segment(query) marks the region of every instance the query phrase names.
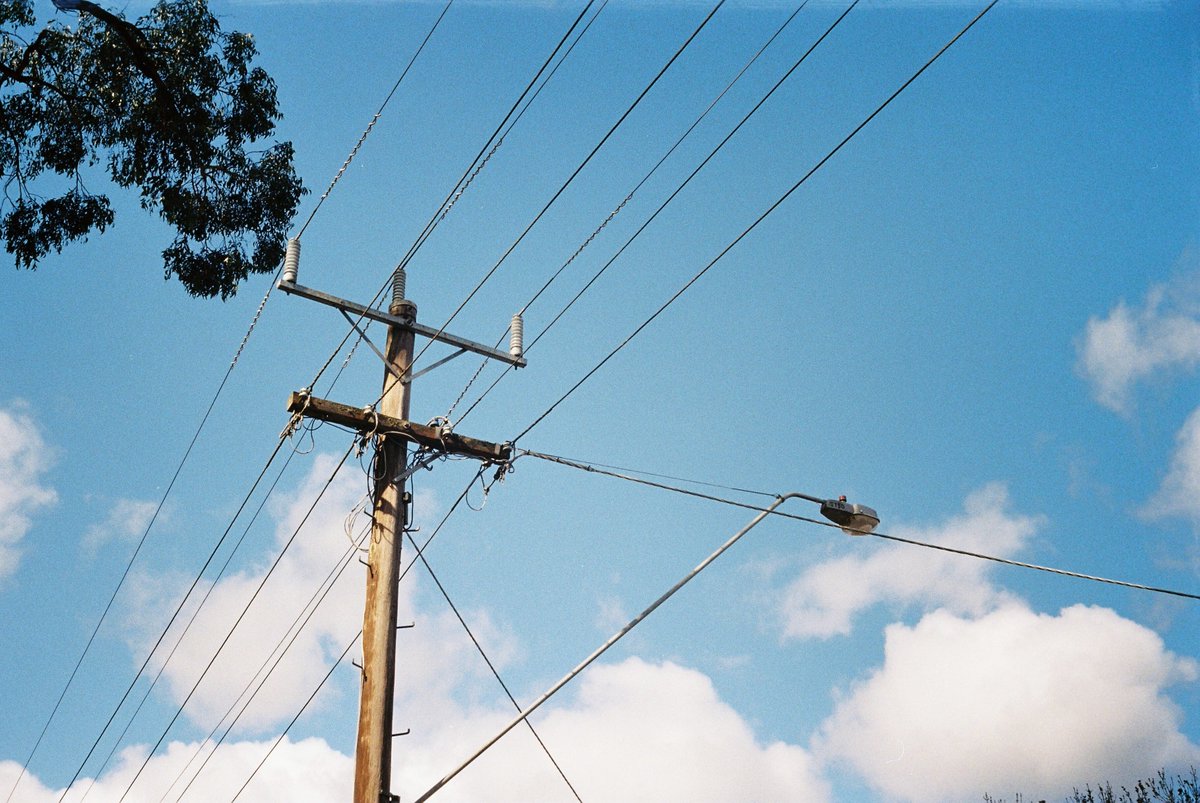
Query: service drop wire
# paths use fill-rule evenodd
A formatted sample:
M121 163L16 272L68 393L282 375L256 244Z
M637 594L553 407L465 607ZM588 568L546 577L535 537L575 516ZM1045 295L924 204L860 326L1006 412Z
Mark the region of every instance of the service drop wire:
M228 642L273 573L321 499L354 449L356 444L353 440L316 497L245 605L228 632L183 700L129 783L126 787L122 797L127 796L178 718Z
M576 249L566 261L553 273L524 305L519 314L523 316L532 306L615 218L659 169L709 114L807 4L809 0L804 0L772 34L682 134L676 140L624 198ZM448 421L452 419L452 414L489 362L485 359L445 415ZM485 391L470 405L459 420L465 419L470 413L499 383L511 370L513 366L507 366ZM510 332L511 327L497 340L495 348L499 348ZM544 329L529 347L533 346L545 333ZM583 290L571 303L578 299Z
M891 103L985 15L999 0L992 0L974 18L820 160L732 241L619 344L511 441L515 443L534 428L549 415L698 281L720 260L752 232Z

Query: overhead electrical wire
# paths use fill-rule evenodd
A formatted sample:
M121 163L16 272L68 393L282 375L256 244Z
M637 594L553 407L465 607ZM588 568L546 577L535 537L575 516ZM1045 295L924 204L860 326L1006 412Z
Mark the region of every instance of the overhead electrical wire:
M126 787L122 797L127 796L178 718L228 642L288 550L355 447L353 441L326 481L301 520L268 569L221 642L170 720Z
M466 306L494 275L511 254L611 137L706 26L727 0L719 0L707 15L606 133L514 241L449 316L433 336L417 353L400 374L404 373L416 363ZM397 380L394 375L385 379L384 389L377 401L381 400Z
M176 784L182 780L195 760L228 719L228 723L219 737L213 743L213 747L176 798L180 800L188 791L272 674L286 655L346 570L352 563L368 533L367 528L357 541L352 541L349 547L330 571L253 675L207 735L197 746L193 754L161 798L164 802Z
M521 316L526 314L533 305L615 218L659 169L691 134L776 39L784 31L807 4L809 0L804 0L769 37L707 106L620 202L578 247L564 263L552 274L523 306L520 311ZM450 421L454 411L489 362L485 359L444 416ZM512 366L507 366L482 395L474 401L460 419L464 419L496 386L511 370ZM507 329L496 342L496 347L500 346L509 333ZM537 339L542 337L544 330Z
M419 557L445 596L446 592L436 578L424 557L424 552L452 515L465 500L469 491L483 472L482 467L463 489L423 544L417 545L410 532L406 531L410 542L413 546L417 553L417 557L410 560L398 577L397 583L402 582ZM359 630L326 675L313 691L307 700L293 718L243 784L235 800L252 780L268 758L332 675L333 671L361 636L363 631ZM470 630L463 618L459 615L459 620L476 648L510 699L519 711L520 707L509 691L494 665ZM530 721L526 719L526 723L531 733L577 799L580 799L578 794L569 780ZM458 616L457 609L446 595L447 601ZM214 755L210 753L205 762Z
M841 22L859 0L854 0L834 21L825 31L755 105L688 176L659 206L575 295L532 340L524 350L527 354L562 318L660 214L683 190L692 180L732 138L741 128ZM486 396L490 394L503 378L511 372L511 368L507 368L471 405L459 420L465 419ZM803 8L803 3L793 15ZM790 16L785 25L792 20ZM751 63L758 57L757 53ZM690 127L684 136L691 131Z
M408 534L410 542L416 551L419 559L478 652L514 707L520 712L522 708L500 675L498 670L488 656L463 616L429 563L422 549L417 546L416 541ZM530 729L534 737L572 793L576 800L582 803L582 798L561 767L542 738L530 724Z
M580 386L698 280L722 257L762 222L814 173L835 154L986 14L998 0L992 0L974 18L831 151L763 213L618 346L516 437L510 442L515 443L535 427ZM530 706L523 710L520 715L495 737L418 798L418 803L428 798L493 745L506 733L586 667L604 650L647 615L717 555L731 542L726 544L634 620ZM743 529L735 538L740 537Z
M190 441L139 540L126 566L52 708L5 799L9 803L27 772L29 764L35 756L75 679L134 564L190 456L193 449L260 319L278 277L278 269L254 314ZM336 174L301 228L301 234L315 218L319 210L351 163L419 54L440 23L453 1L449 0L429 32Z
M95 771L91 781L80 799L80 803L87 798L99 777L108 765L160 679L220 580L224 575L234 556L238 551L296 454L297 450L293 448L268 489L261 499L255 511L243 529L241 535L226 556L225 560L186 622L182 631L146 689L122 731L115 739L111 748L104 760Z
M327 681L341 663L362 634L361 628L357 635L350 642L330 668L325 676L289 723L275 740L267 752L252 771L250 775L234 796L232 800L236 801L241 795L260 769L296 723Z
M230 522L213 548L205 562L172 614L168 622L149 651L134 677L71 778L64 788L59 798L60 803L65 797L72 785L79 776L144 672L152 657L158 649L207 569L211 564L263 478L279 453L286 439L281 435L266 462L240 504Z
M502 143L504 138L532 103L546 83L566 58L595 19L591 19L563 54L541 85L537 85L542 76L551 65L595 2L589 0L498 125L432 215L422 231L398 264L397 269L405 267L456 201L474 180ZM313 387L341 349L363 322L364 316L360 314L325 363L318 371L310 387ZM382 284L366 306L374 306L385 293L391 281L390 275ZM537 89L522 109L522 104L536 85ZM607 3L603 0L597 16Z
M995 563L1132 589L1196 600L1200 600L1198 594L1115 579L1000 557L964 549L874 531L863 534L889 541L941 551ZM630 474L607 470L599 465L548 454L521 449L520 454L584 471L697 498L755 511L764 511L760 506L636 477ZM772 515L827 527L841 529L839 524L774 509ZM680 481L773 497L779 495L762 491L753 491L680 478L674 478ZM638 471L649 476L663 476Z
M628 344L689 289L732 249L753 231L813 175L848 143L935 62L991 9L999 0L992 0L961 30L809 170L746 228L630 334L512 440L513 444L532 430Z

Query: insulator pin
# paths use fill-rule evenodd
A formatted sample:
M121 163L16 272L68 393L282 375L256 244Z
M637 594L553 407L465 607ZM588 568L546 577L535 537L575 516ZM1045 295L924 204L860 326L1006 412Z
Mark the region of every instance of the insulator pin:
M287 243L282 278L283 282L295 284L297 280L299 259L300 255L300 241L296 238L290 238Z
M523 316L518 312L512 319L510 329L510 345L509 349L510 355L515 358L519 358L523 356Z

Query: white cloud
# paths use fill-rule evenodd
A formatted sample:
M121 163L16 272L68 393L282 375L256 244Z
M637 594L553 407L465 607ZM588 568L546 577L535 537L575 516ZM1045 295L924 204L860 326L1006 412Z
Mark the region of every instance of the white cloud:
M707 675L669 662L655 665L632 657L616 665L596 665L580 678L576 699L566 704L553 700L535 718L536 728L583 799L632 801L829 800L829 790L810 754L801 747L780 742L760 744L747 722L719 698ZM518 727L437 794L438 801L519 801L571 799L570 792L528 732ZM432 737L415 746L405 742L406 756L398 777L402 798L409 799L423 792L512 718L508 710L479 712L450 724L444 719Z
M52 454L43 439L37 426L24 404L17 403L0 409L0 581L16 572L21 556L21 542L32 525L32 516L38 510L55 502L57 497L54 490L42 484L44 475L52 464Z
M658 801L801 800L815 803L830 800L829 788L811 754L800 746L777 742L762 745L746 722L717 696L710 679L700 672L671 663L652 664L633 657L615 665L596 665L580 678L576 697L553 700L536 719L537 729L584 800ZM513 717L508 709L479 705L435 711L396 745L392 791L413 800ZM495 803L524 803L531 800L570 800L571 792L526 729L518 727L435 796L444 803L485 800ZM347 799L353 783L353 760L318 739L284 740L240 799L259 802L318 803ZM222 744L187 793L190 800L230 800L271 744L266 740ZM183 770L199 745L174 742L146 765L128 801L157 801L174 785L173 799L196 769ZM99 778L87 798L102 803L116 802L145 758L145 745L124 749L115 765ZM49 803L61 795L26 775L18 799L27 803ZM21 767L17 762L0 762L0 789L11 788ZM454 681L466 678L461 662L443 667ZM78 781L66 801L78 800L91 781Z
M897 624L887 627L884 665L840 700L815 741L818 756L849 765L876 789L895 799L927 801L981 799L984 793L1007 796L1019 791L1034 800L1061 797L1088 780L1129 781L1158 769L1196 762L1200 749L1179 732L1181 713L1163 693L1167 685L1197 679L1197 662L1167 652L1157 634L1105 608L1075 605L1054 616L1034 613L1019 604L1009 604L979 619L960 618L942 609L926 616L914 627Z
M331 748L322 740L316 738L294 741L284 738L238 799L266 803L318 803L346 799L353 782L353 760ZM87 793L87 800L102 803L158 801L173 784L177 795L192 776L194 768L185 775L183 783L175 784L197 745L173 742L165 752L152 758L140 775L127 798L121 798L145 758L145 747L137 746L123 750L115 766L98 779L84 778L76 782L65 797L65 801L78 801ZM189 789L187 796L189 800L231 800L270 748L273 739L260 742L229 743L222 746ZM63 790L49 790L37 778L27 774L20 783L18 800L28 803L51 803L62 798ZM20 771L20 763L0 761L0 789L11 789Z
M1169 470L1157 492L1143 510L1148 517L1177 516L1187 517L1200 525L1200 407L1190 415L1176 436L1176 445Z
M314 458L310 472L294 495L282 497L273 509L276 519L275 545L255 568L224 576L215 586L202 582L164 640L166 646L175 645L204 591L211 592L164 671L163 680L176 703L185 699L232 628L233 633L186 706L187 717L204 728L212 728L253 678L315 592L351 546L343 528L346 516L362 494L362 477L347 468L327 490L255 600L247 609L273 558L301 524L308 509L336 465L335 459L325 455ZM363 566L351 563L240 719L238 728L261 732L291 717L320 681L332 659L340 654L361 623ZM134 603L128 620L131 646L139 664L192 580L184 577L141 574L133 582ZM167 648L161 648L150 668L161 668Z
M1129 307L1123 300L1103 318L1090 317L1078 347L1078 370L1091 384L1098 403L1118 413L1129 413L1132 406L1132 389L1137 382L1159 372L1173 368L1194 369L1200 362L1200 311L1197 307L1194 289L1188 282L1177 282L1151 287L1140 309Z
M142 536L155 513L157 505L151 502L128 499L117 499L112 505L107 516L103 522L91 526L85 531L82 543L85 553L93 556L104 545L115 540L125 540Z
M896 605L919 604L928 609L944 606L955 612L980 614L1009 598L1009 594L987 580L992 564L959 556L896 544L885 546L871 538L854 541L869 553L864 557L848 556L812 565L786 587L780 604L786 638L821 637L851 634L854 616L879 603ZM972 492L965 501L963 513L936 527L924 529L900 527L891 531L897 536L1005 557L1013 555L1025 545L1039 527L1039 518L1010 514L1008 492L1003 484L993 483Z

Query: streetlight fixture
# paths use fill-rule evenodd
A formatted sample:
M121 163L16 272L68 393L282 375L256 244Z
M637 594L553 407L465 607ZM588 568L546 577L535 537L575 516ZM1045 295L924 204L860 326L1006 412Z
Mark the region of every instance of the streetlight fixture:
M839 525L844 532L853 535L869 534L880 523L876 511L866 506L847 503L844 495L837 500L820 498L797 492L779 495L772 504L762 510L747 524L644 610L630 621L572 670L521 712L485 744L418 798L415 803L423 803L511 730L530 716L533 712L643 620L784 502L793 498L800 498L820 505L822 515Z

